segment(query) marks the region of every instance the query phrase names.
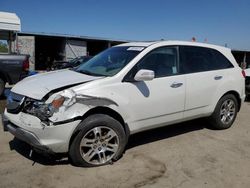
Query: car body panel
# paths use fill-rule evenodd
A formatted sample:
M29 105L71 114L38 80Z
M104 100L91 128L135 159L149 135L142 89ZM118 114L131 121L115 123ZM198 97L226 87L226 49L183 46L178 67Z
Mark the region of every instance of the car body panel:
M27 78L18 83L13 87L11 91L15 93L21 94L29 97L35 99L41 100L46 94L55 89L56 89L70 85L78 84L94 80L101 78L99 77L90 76L73 71L69 70L61 70L59 71L51 72L38 74Z
M61 125L53 126L44 126L38 118L28 114L20 112L19 114L12 114L5 111L5 117L10 120L10 122L25 130L26 130L34 134L38 139L41 144L46 146L56 153L67 152L70 139L72 134L74 130L80 122L80 120L75 121Z

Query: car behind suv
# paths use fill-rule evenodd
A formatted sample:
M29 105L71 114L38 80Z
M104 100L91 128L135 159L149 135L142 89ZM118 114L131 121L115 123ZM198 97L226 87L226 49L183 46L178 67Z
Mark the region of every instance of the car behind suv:
M15 136L31 145L35 150L52 153L67 153L74 164L78 166L97 166L105 164L117 159L122 155L130 135L142 131L202 117L209 117L212 126L218 129L225 129L230 127L233 123L245 97L244 80L241 70L231 53L230 49L218 46L192 42L170 41L148 42L140 42L123 44L107 49L76 69L51 72L33 76L25 79L12 88L5 113L7 120L5 124L8 130Z
M250 96L250 68L246 68L248 69L245 69L246 78L245 79L245 90L247 99L249 100Z

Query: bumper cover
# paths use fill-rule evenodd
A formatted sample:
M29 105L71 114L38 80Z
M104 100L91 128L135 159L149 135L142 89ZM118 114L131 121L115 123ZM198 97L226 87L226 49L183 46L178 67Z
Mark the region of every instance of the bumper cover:
M64 122L63 124L46 126L42 125L40 120L36 117L29 114L26 114L21 112L17 114L8 113L6 109L4 115L7 118L3 118L4 122L3 124L6 130L8 130L16 137L21 140L22 140L32 146L36 151L36 148L45 152L62 153L67 153L69 148L70 139L75 129L82 120L77 120L70 122Z
M3 126L5 131L9 131L12 134L18 139L23 141L31 146L35 151L45 153L52 154L56 154L46 146L42 145L37 137L32 133L17 126L8 121L4 120L4 116L3 119Z

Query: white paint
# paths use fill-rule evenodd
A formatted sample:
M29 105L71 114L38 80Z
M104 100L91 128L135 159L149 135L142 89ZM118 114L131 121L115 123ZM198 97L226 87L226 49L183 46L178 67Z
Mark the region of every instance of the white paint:
M218 101L227 91L236 91L243 101L245 97L245 90L244 79L241 73L241 70L231 53L230 49L218 46L193 42L169 41L160 41L162 42L142 43L126 43L119 46L142 46L146 48L115 76L102 78L89 76L67 70L52 72L31 77L24 80L13 87L12 91L36 99L40 99L50 91L61 87L80 82L89 81L89 82L71 88L67 91L61 91L51 96L46 102L49 103L59 94L69 98L75 98L76 95L86 95L96 97L109 99L118 104L110 104L106 106L114 110L121 115L129 127L131 134L141 131L200 117L204 117L208 116L213 112ZM149 81L133 82L122 82L125 76L147 53L156 48L164 46L172 46L175 45L183 45L207 47L217 50L230 60L235 67L231 69L179 75L157 78ZM76 121L58 126L45 127L45 132L41 129L35 129L41 122L36 119L28 129L36 135L47 145L54 151L67 152L68 146L68 141L71 136L73 130L80 121ZM53 122L62 121L83 115L89 110L95 106L73 101L74 105L70 102L69 108L62 108L49 119ZM24 114L20 121L20 114L10 114L5 111L5 114L10 121L23 128L28 128L22 120L29 117ZM170 87L174 83L183 83L180 87L176 88ZM223 76L224 79L215 81L214 76ZM98 106L102 106L101 101Z
M19 93L26 96L39 100L43 98L46 94L55 89L63 87L68 85L72 85L78 83L85 82L101 78L99 77L95 77L86 75L69 70L65 69L66 70L53 71L32 76L26 78L19 82L12 88L12 92Z

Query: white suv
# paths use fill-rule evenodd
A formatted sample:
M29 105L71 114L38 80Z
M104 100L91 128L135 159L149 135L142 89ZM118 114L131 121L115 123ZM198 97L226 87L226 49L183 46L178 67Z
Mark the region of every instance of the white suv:
M67 153L74 164L78 166L99 166L117 160L122 154L128 140L129 135L146 130L202 117L209 117L212 126L218 129L225 129L230 127L235 119L245 95L244 78L241 71L232 54L230 49L213 45L192 42L170 41L162 41L146 43L142 42L122 44L108 49L94 57L86 63L75 69L69 70L62 70L33 76L25 79L14 86L8 98L7 106L4 114L8 121L4 121L6 128L15 136L31 145L35 150L52 153Z

